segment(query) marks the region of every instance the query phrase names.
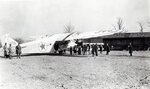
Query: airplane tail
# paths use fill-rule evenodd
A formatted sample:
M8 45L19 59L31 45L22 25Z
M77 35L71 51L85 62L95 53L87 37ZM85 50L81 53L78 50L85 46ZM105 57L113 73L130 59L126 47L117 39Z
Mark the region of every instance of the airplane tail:
M4 46L6 42L8 46L10 44L12 44L10 45L15 46L19 43L17 42L13 39L10 37L9 36L7 33L5 36L4 34L1 38L0 36L1 45Z
M4 46L6 42L8 47L10 43L11 44L13 48L15 48L13 46L15 46L19 43L17 42L13 39L10 37L9 38L9 34L6 34L0 37L1 48L0 46L0 56L3 56L4 54L3 50L3 46ZM11 49L13 50L14 51L14 49ZM14 52L13 52L13 53L14 53Z

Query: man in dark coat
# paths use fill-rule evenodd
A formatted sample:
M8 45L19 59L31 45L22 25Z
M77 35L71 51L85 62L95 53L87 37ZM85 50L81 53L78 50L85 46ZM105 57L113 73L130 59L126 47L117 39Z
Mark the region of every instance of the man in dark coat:
M21 52L22 54L20 43L16 46L16 50L17 58L19 58L20 60L21 56Z
M100 54L102 54L103 48L103 46L101 45L99 46L100 50Z
M77 46L74 46L73 49L74 55L77 55Z
M81 46L79 46L78 49L78 55L81 55Z
M85 55L87 51L87 45L83 45L83 55Z
M94 56L94 45L92 43L91 47L92 51L91 49L92 56Z
M70 46L70 55L72 55L73 48Z
M3 48L4 52L4 57L7 58L8 50L7 44L6 42Z
M90 53L90 48L91 48L89 43L88 45L87 43L87 51L89 55Z
M109 55L110 49L108 42L106 45L106 55Z
M96 56L98 56L97 48L98 49L97 44L96 43L94 46L94 51Z
M131 42L128 46L130 56L132 56L133 51L132 47L132 43Z

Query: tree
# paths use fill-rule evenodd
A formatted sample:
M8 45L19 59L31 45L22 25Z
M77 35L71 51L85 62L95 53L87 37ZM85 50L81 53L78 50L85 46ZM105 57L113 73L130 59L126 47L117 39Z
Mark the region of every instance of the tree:
M125 28L123 24L124 24L122 19L119 17L117 20L117 24L116 25L112 25L114 29L114 30L118 30L124 32L126 32Z
M117 27L118 25L118 30L124 30L123 21L121 18L118 18Z
M140 31L142 34L143 30L143 24L140 22L138 22L138 24L140 28Z
M64 33L72 33L74 30L74 26L70 23L64 26Z

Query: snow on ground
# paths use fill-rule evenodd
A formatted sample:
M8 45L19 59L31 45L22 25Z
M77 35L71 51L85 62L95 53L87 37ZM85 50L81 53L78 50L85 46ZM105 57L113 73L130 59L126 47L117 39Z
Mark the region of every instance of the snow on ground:
M12 60L0 58L0 89L150 89L150 52L146 51L138 52L134 52L133 57L128 56L128 52L126 51L113 51L108 55L102 54L97 57L87 56L72 57L70 56L44 56L46 55L40 56L30 56L22 57L22 59L18 59L14 58Z

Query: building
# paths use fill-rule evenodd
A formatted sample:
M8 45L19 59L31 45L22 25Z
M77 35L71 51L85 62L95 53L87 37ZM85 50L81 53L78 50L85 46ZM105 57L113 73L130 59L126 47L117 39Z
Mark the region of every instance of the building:
M113 50L127 50L128 48L128 44L131 43L132 43L134 51L135 50L148 50L150 47L150 32L141 32L143 33L139 32L135 32L137 33L116 33L112 35L105 36L93 38L86 39L83 41L93 43L99 43L103 42L104 44L108 43L111 47Z

